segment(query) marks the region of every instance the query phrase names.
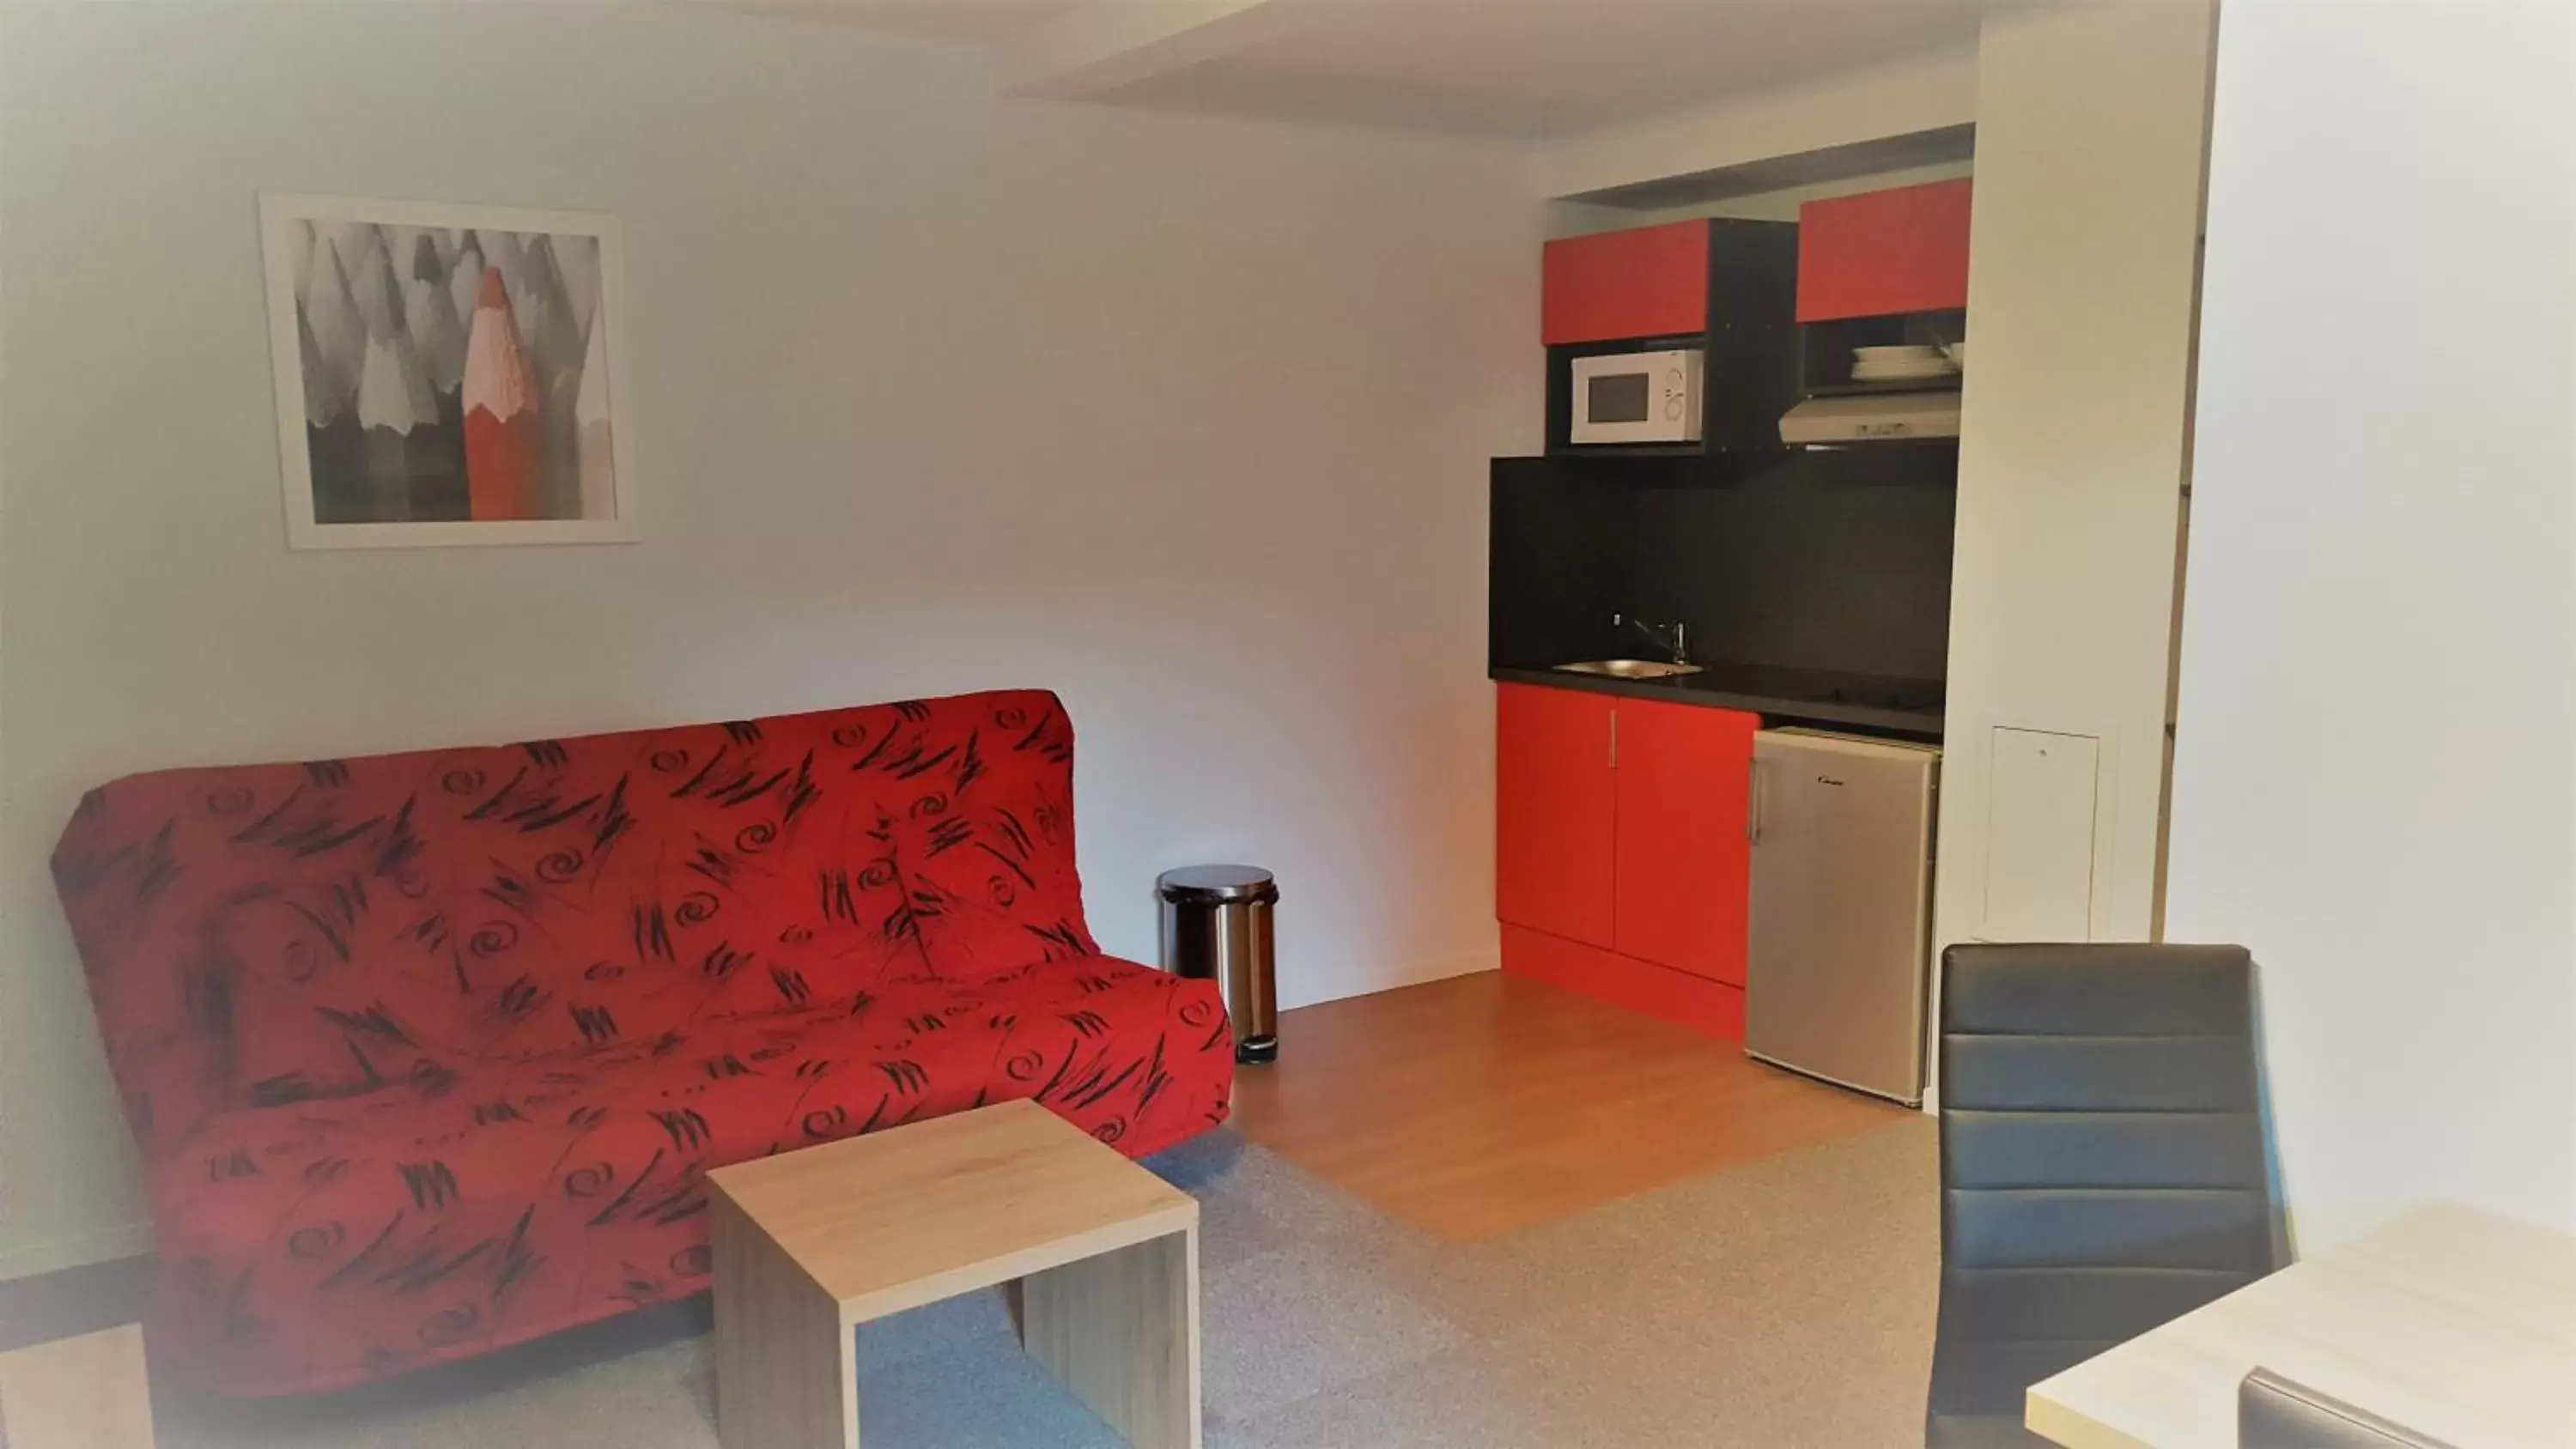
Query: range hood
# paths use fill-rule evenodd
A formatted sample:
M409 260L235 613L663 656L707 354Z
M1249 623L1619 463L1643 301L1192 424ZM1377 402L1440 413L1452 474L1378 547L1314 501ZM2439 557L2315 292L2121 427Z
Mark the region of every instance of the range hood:
M1782 443L1792 447L1957 438L1960 432L1960 391L1953 387L1939 390L1878 392L1817 397L1801 402L1780 419Z

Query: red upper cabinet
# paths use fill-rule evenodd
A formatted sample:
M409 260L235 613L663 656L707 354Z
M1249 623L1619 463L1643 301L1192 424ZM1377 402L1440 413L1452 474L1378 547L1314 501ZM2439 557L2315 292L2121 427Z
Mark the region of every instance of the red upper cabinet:
M1705 220L1684 222L1548 241L1543 252L1542 341L1548 346L1701 333L1708 328L1711 229Z
M1741 987L1745 980L1750 855L1746 835L1748 782L1759 717L1726 709L1624 699L1617 705L1615 948L1618 953Z
M1615 799L1611 761L1613 700L1606 695L1506 683L1497 689L1497 916L1506 923L1605 948L1612 944Z
M1902 313L1964 309L1967 305L1972 182L1960 179L1805 203L1800 208L1796 320L1801 323Z

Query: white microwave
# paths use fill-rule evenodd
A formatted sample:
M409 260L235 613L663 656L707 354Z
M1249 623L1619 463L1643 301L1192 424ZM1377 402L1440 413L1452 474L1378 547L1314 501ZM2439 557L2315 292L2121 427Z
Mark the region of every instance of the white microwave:
M1702 438L1701 390L1704 354L1697 350L1668 350L1579 356L1572 359L1570 444L1695 443Z

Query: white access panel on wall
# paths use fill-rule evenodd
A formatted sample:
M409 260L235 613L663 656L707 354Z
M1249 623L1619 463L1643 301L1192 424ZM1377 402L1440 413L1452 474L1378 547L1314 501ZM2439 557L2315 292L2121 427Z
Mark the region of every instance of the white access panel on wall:
M1998 726L1991 733L1989 816L1986 837L1984 928L1976 934L1987 940L2074 942L2090 940L2100 742L2096 737Z

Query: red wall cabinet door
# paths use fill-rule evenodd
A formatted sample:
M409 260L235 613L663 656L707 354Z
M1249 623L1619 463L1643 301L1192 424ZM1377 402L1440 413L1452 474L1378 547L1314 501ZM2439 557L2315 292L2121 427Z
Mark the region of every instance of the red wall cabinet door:
M1740 987L1745 981L1750 848L1746 839L1748 782L1758 716L1702 706L1621 700L1617 710L1615 948L1618 953Z
M1503 683L1497 690L1497 915L1503 922L1606 948L1612 944L1615 798L1611 761L1612 699L1606 695Z
M1708 224L1702 220L1548 241L1543 250L1542 340L1546 346L1700 333L1708 328L1710 250Z
M1806 203L1800 207L1796 319L1800 323L1925 311L1965 309L1967 297L1972 182L1965 178Z

